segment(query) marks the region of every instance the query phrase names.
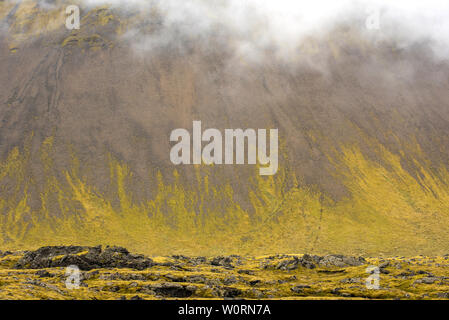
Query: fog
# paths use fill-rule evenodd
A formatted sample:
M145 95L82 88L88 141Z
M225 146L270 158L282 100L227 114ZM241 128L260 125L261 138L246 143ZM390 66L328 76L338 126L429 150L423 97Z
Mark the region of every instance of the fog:
M275 47L282 54L287 53L298 45L307 36L324 34L337 25L346 22L357 28L368 37L374 37L378 39L395 37L404 46L430 39L433 49L439 57L445 58L449 51L449 2L441 0L342 0L338 1L330 0L301 1L293 0L188 0L184 1L170 0L151 1L141 0L85 0L84 3L89 6L94 6L107 3L115 7L125 9L137 9L150 12L151 8L157 8L164 16L163 25L166 32L158 37L146 39L145 48L151 48L168 42L173 38L170 32L176 30L177 34L182 33L191 36L202 36L218 29L223 30L232 35L234 41L240 45L235 48L255 53L262 48Z
M131 28L124 36L133 40L133 46L139 49L150 50L161 46L175 45L183 36L208 39L212 35L226 35L226 41L231 43L236 53L257 59L267 49L274 50L279 57L288 59L306 37L311 36L317 38L325 35L336 26L347 23L361 35L373 40L394 39L399 46L406 47L420 42L427 41L438 58L445 59L449 53L449 2L444 0L320 0L308 1L286 0L124 0L63 0L64 5L75 4L90 7L107 4L116 9L137 11L144 16L148 12L148 19L152 19L151 12L157 11L162 18L162 27L159 32L150 35L144 34L137 28ZM58 1L46 0L38 0L42 9L52 9ZM17 2L26 0L5 0Z

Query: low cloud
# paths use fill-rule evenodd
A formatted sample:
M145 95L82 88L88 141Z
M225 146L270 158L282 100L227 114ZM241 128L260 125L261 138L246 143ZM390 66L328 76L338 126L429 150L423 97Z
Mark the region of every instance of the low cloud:
M224 35L232 42L237 53L257 58L265 50L275 50L279 57L287 59L308 36L319 37L326 34L336 26L346 23L360 30L360 34L377 40L388 39L395 39L400 46L407 47L418 42L429 41L435 55L443 59L449 55L449 2L441 0L338 0L322 0L308 1L286 0L183 0L87 0L65 1L67 5L76 2L89 7L107 4L118 10L138 10L141 15L148 13L148 20L155 9L161 17L161 27L157 33L144 34L138 29L131 29L125 36L129 39L139 39L134 44L140 49L150 50L161 46L174 45L184 37L206 39L212 35ZM371 15L378 15L379 29L369 30L365 24ZM55 1L50 0L38 0L42 8L53 8Z
M448 1L430 0L426 1L416 0L323 0L307 1L285 0L188 0L184 1L170 0L151 1L139 0L85 0L84 3L89 6L94 6L107 3L117 8L134 9L150 12L151 8L156 8L163 16L163 33L146 40L148 47L160 45L177 38L170 33L174 31L176 35L183 34L190 37L200 37L219 30L230 35L236 43L240 43L239 50L256 52L261 49L275 47L281 55L286 54L293 49L307 36L324 34L339 24L357 22L357 28L366 29L366 20L377 12L379 19L379 30L361 30L361 32L373 35L379 39L396 37L404 47L427 39L432 43L435 53L441 57L446 56L449 51L449 5Z

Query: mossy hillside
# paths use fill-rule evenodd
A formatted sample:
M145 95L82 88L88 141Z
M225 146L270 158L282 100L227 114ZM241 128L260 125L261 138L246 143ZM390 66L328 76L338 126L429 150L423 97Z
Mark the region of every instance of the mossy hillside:
M63 47L75 45L84 49L90 49L95 50L112 46L114 40L104 36L110 28L117 29L112 35L123 32L120 20L107 6L99 6L86 10L86 14L81 13L82 30L67 30L65 26L67 15L64 9L69 5L78 5L84 9L81 2L76 2L57 1L49 6L40 6L37 1L25 0L18 3L10 1L5 1L0 4L0 19L6 19L8 16L8 40L11 53L15 53L25 44L27 40L35 40L45 35L53 34L55 38L40 45L54 46L58 38L62 38L60 45Z
M4 1L0 3L0 20L8 18L7 28L8 40L11 53L15 53L28 41L39 39L43 36L50 35L51 40L40 44L53 47L60 46L68 50L74 46L83 49L83 51L104 49L113 47L116 42L116 37L122 36L135 27L141 28L147 32L152 32L157 27L152 23L148 24L147 20L148 16L157 21L159 16L157 8L152 8L149 14L137 11L133 11L125 15L119 13L117 9L109 5L87 6L81 1L70 1L58 0L48 6L41 6L37 1L25 0L18 3L11 1ZM67 30L66 25L67 14L65 9L70 5L77 5L80 9L80 23L83 27L78 30Z
M15 147L0 167L0 181L7 182L0 197L2 243L5 248L16 249L34 248L44 245L58 245L70 243L89 245L113 243L149 254L270 254L298 252L388 255L401 254L444 254L447 250L447 234L444 227L448 222L448 186L442 182L448 179L447 171L442 166L438 176L421 166L419 178L411 176L401 165L399 157L381 148L383 161L389 166L382 166L367 159L356 146L342 146L339 160L334 158L340 171L335 173L341 175L352 195L338 202L328 198L317 190L300 183L283 167L276 176L262 177L255 172L249 183L251 210L244 209L235 198L234 190L228 182L217 186L209 182L215 168L204 166L198 167L196 180L188 186L175 169L171 177L164 177L161 172L148 176L155 190L153 197L138 203L129 187L133 184L133 172L126 164L109 155L109 162L111 194L99 193L83 176L77 156L73 154L69 170L58 172L53 171L53 138L49 137L42 143L39 160L47 178L40 192L40 210L33 209L29 202L34 183L27 174L31 158L26 146L22 151Z
M38 2L26 0L19 3L14 3L10 1L3 1L0 5L0 17L4 18L9 17L8 23L9 33L12 41L19 44L25 40L38 37L43 34L55 31L61 28L65 23L65 12L58 6L59 0L54 7L46 8L40 7Z

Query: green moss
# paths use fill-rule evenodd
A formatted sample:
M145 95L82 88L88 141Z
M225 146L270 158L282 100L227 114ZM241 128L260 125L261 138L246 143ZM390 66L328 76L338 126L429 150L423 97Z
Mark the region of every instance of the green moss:
M188 299L221 299L224 291L230 288L240 290L239 297L247 299L416 299L442 299L449 290L449 283L443 278L449 276L447 257L443 257L369 258L366 265L353 267L335 268L318 267L314 269L301 268L289 271L263 268L261 264L266 258L241 257L239 266L230 269L218 266L212 266L207 263L193 264L187 260L182 262L170 257L155 257L155 261L166 263L141 271L129 269L102 269L85 272L86 275L94 272L94 276L83 278L81 287L77 290L68 290L65 286L65 268L52 268L44 269L54 276L46 277L39 277L34 270L13 270L11 263L0 263L0 299L118 299L124 296L128 299L137 295L145 299L159 299L156 293L151 291L151 287L165 283L171 283L181 286L195 286L196 290ZM380 273L380 290L366 289L365 282L367 276L366 269L367 265L379 265L387 260L390 264L385 269L388 273ZM428 276L429 273L440 279L433 284L415 283L419 279ZM184 271L171 268L172 264L183 265ZM274 265L278 264L283 259L269 258ZM304 286L301 290L295 292L291 289L299 285ZM166 299L179 299L173 296L165 296ZM414 272L409 276L400 276L408 272ZM238 272L244 270L252 274ZM4 257L0 262L6 261ZM17 260L18 255L13 257Z

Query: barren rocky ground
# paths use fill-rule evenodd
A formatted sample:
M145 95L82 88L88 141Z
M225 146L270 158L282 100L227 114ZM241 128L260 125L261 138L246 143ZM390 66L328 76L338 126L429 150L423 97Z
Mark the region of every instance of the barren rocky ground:
M147 257L143 255L130 253L123 247L100 247L60 246L62 247L44 247L34 251L0 252L0 299L191 299L445 299L449 298L449 255L434 257L421 256L413 257L367 258L338 255L315 256L311 255L277 255L254 257L239 256L191 257L179 255L163 257ZM67 266L78 265L80 278L79 288L68 288L66 282L70 274L66 274ZM370 266L377 266L379 271L379 289L367 289L366 280L370 275L368 270Z

